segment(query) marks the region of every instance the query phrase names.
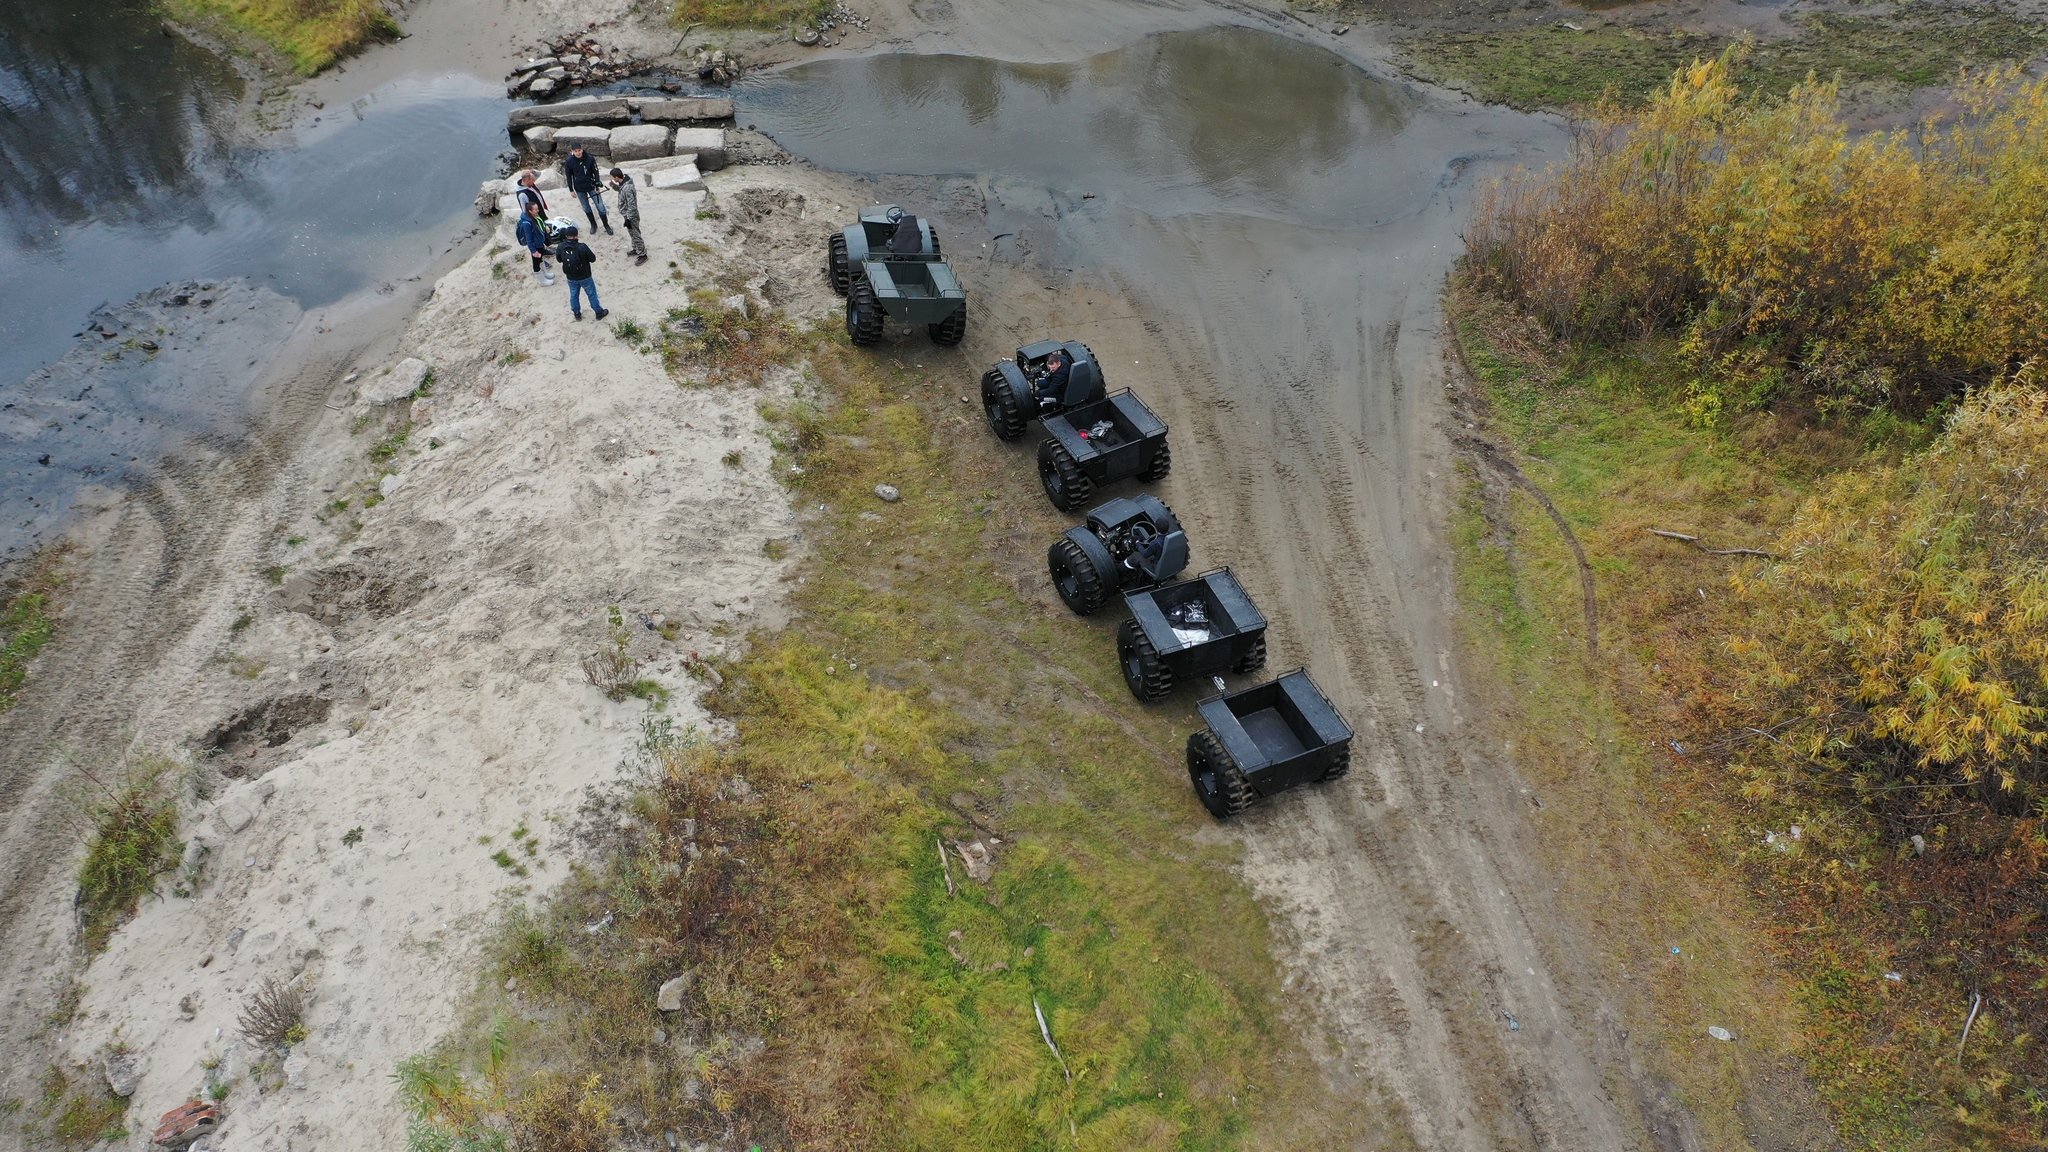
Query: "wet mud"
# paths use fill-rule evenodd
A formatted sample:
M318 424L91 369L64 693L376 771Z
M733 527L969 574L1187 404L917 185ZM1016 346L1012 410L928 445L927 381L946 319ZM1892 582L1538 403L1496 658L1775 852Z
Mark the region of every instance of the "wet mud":
M1429 1149L1642 1148L1691 1122L1670 1116L1666 1090L1638 1085L1610 1008L1549 906L1551 881L1534 862L1513 766L1478 746L1458 695L1452 575L1440 525L1456 480L1447 434L1439 291L1459 249L1459 224L1476 180L1506 164L1542 165L1565 144L1557 122L1480 107L1385 79L1321 45L1248 27L1154 35L1079 61L1019 64L960 56L887 56L798 66L742 92L740 116L798 155L826 167L873 174L878 199L924 197L972 294L961 384L1021 343L1049 335L1088 341L1112 387L1133 386L1171 425L1176 469L1159 490L1189 527L1196 569L1231 564L1271 621L1272 670L1306 664L1359 731L1354 773L1339 785L1292 791L1233 822L1248 881L1272 912L1286 946L1287 985L1331 1077L1401 1140ZM892 352L924 355L922 333L902 333ZM988 436L978 451L1030 453L1035 436L1007 448ZM1102 653L1112 661L1114 619L1103 620Z

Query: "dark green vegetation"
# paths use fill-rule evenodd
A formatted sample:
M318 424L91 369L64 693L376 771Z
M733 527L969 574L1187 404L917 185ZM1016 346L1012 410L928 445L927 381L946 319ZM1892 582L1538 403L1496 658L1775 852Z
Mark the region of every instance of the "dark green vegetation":
M716 28L798 28L813 25L832 9L832 0L672 0L672 21L678 29L699 24Z
M62 1149L85 1149L124 1139L128 1133L124 1122L127 1109L126 1101L109 1093L104 1085L89 1078L82 1084L74 1084L61 1069L52 1066L41 1077L40 1118L42 1122L40 1134ZM33 1123L28 1132L38 1134Z
M1040 511L1025 458L999 450L930 381L821 342L812 351L816 394L775 419L786 429L776 469L826 512L805 532L813 552L791 594L797 622L721 669L713 701L738 736L714 748L656 722L647 729L644 786L625 802L632 824L534 916L507 925L472 1025L407 1074L443 1085L422 1095L416 1148L499 1131L516 1143L566 1129L564 1114L645 1116L650 1131L781 1148L1012 1149L1068 1146L1158 1150L1285 1146L1331 1139L1376 1120L1308 1097L1320 1079L1282 1021L1264 917L1228 872L1232 850L1194 837L1207 826L1178 758L1186 716L1128 702L1107 632L1019 595L1017 579L1039 586ZM680 1011L657 1011L656 990L680 977ZM883 481L902 489L901 503L883 505L871 493ZM1036 1016L1041 1009L1060 1056L1047 1047Z
M1416 71L1427 79L1465 86L1483 99L1525 109L1574 107L1610 97L1624 106L1636 106L1669 83L1674 69L1719 55L1731 40L1678 32L1658 33L1601 22L1588 14L1573 20L1586 28L1574 32L1561 21L1512 30L1431 33L1403 42ZM1780 95L1811 74L1823 80L1839 78L1850 91L1896 92L1953 81L1960 72L2031 59L2048 47L2048 28L1990 8L1903 4L1884 16L1821 12L1799 16L1797 36L1755 44L1743 78L1755 91Z
M0 582L0 713L12 706L28 677L29 666L56 632L57 597L66 581L62 566L66 550L51 546L6 569L4 582Z
M88 831L86 854L79 873L79 903L83 941L90 952L103 947L114 930L134 912L141 899L152 891L155 876L173 863L181 846L174 838L177 822L174 765L156 757L144 757L102 774L86 771L81 793Z

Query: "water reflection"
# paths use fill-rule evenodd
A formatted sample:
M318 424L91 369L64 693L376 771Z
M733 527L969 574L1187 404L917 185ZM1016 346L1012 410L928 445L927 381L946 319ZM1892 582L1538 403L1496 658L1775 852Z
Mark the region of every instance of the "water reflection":
M828 167L922 174L1002 173L1061 186L1143 193L1152 211L1205 210L1227 203L1241 210L1248 199L1292 215L1337 216L1383 197L1390 175L1373 147L1399 136L1409 117L1409 97L1324 50L1267 33L1223 28L1160 35L1071 64L1016 64L968 57L900 55L820 62L755 82L742 91L746 115L790 149Z
M166 228L206 222L209 210L198 194L208 175L231 165L230 136L242 82L223 61L165 30L142 0L116 0L88 5L64 0L15 0L0 5L0 205L18 241L32 247L55 243L57 226L91 220Z

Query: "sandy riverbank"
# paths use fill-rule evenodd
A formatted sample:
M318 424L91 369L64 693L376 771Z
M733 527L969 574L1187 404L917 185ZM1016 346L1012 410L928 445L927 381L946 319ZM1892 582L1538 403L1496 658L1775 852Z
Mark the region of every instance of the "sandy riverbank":
M331 406L264 498L249 501L229 543L255 562L207 592L201 621L149 677L154 706L133 721L139 746L219 745L193 772L200 793L182 812L192 896L149 902L83 976L89 989L61 1038L64 1061L90 1073L111 1044L146 1058L130 1119L144 1121L215 1084L230 1084L227 1139L252 1148L383 1148L402 1127L387 1077L392 1065L438 1037L471 978L473 945L503 902L532 899L565 874L579 806L587 791L616 781L651 711L639 698L612 704L587 682L578 658L605 645L607 607L620 605L647 675L673 693L663 720L701 725L686 657L721 653L746 628L778 624L778 563L763 546L800 537L787 500L766 474L770 453L755 407L774 387L680 388L661 367L593 320L571 321L563 284L540 288L524 275L524 258L491 246L446 275L409 329L400 349L434 367L431 397L379 406L362 399ZM696 196L664 192L644 195L645 228L658 258L641 268L624 260L624 237L597 237L599 285L614 316L653 320L716 269L750 268L724 223L696 220ZM310 1037L283 1067L258 1068L234 1021L248 994L265 978L311 985ZM388 426L412 432L380 481L363 452ZM799 318L815 315L829 299L820 287L784 300ZM341 391L369 397L387 384L377 363ZM714 187L761 183L759 171L713 176ZM62 904L43 907L44 931L63 932ZM270 558L291 573L274 589L259 571ZM523 877L492 860L510 847ZM676 625L669 641L645 623L658 618Z

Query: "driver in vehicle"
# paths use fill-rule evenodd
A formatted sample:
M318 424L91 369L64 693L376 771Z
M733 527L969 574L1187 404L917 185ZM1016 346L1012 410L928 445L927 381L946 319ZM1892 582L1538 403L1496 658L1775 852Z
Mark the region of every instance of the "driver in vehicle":
M1062 351L1054 351L1045 359L1040 375L1034 383L1032 391L1042 410L1056 404L1065 391L1071 374L1071 365Z
M1145 537L1123 560L1123 566L1130 572L1136 574L1148 574L1164 552L1167 538L1164 534L1148 530L1141 533Z

